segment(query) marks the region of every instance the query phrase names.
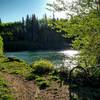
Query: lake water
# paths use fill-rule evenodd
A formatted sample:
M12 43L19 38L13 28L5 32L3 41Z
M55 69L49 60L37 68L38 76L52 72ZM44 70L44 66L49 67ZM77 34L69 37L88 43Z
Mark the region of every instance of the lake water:
M63 50L61 51L38 51L32 52L28 51L18 52L6 52L5 55L9 57L14 57L24 60L28 63L30 64L34 61L41 59L47 59L53 62L57 68L58 67L63 66L72 67L76 65L76 61L71 59L74 58L77 53L78 55L78 51L74 50Z

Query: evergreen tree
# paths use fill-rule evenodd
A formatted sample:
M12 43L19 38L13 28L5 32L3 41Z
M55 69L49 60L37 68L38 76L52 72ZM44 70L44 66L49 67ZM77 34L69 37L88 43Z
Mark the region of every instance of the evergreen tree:
M0 18L0 20L0 25L2 22Z
M31 21L29 15L27 15L26 20L26 35L25 33L26 40L32 41L31 40L31 36L32 38L31 32L30 28L31 30Z
M35 41L38 39L39 26L38 21L35 15L36 14L32 15L31 25L32 31L32 40Z

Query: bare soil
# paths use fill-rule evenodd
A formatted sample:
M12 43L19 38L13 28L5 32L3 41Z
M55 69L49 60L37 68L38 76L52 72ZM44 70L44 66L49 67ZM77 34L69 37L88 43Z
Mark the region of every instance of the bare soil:
M51 82L50 88L49 86L47 89L44 89L40 90L36 84L34 80L30 81L25 80L23 77L16 75L10 74L6 72L0 72L0 73L5 79L6 80L8 81L10 89L11 89L12 93L13 94L15 99L13 100L69 100L69 93L68 86L65 85L61 86L60 87L60 83L58 83L55 81Z

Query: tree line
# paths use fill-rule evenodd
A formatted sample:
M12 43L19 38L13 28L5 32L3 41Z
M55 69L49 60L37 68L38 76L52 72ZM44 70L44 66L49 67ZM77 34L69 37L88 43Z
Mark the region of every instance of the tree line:
M0 34L3 38L4 46L4 50L6 51L10 51L27 50L47 50L62 49L67 48L70 42L70 39L65 39L63 36L63 32L56 32L56 30L51 28L49 25L49 23L52 23L57 20L61 20L59 19L52 18L54 19L47 18L46 14L44 15L42 19L38 19L35 15L34 13L33 15L29 16L28 14L25 19L23 16L21 21L5 23L2 23L1 18L0 21Z

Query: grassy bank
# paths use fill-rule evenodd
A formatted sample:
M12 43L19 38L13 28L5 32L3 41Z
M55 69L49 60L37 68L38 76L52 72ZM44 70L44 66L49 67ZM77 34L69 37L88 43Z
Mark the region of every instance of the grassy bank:
M0 71L4 73L8 73L15 76L16 77L15 79L19 78L19 76L21 76L20 80L21 80L24 82L20 82L22 83L27 82L27 85L31 86L33 84L35 84L37 88L39 88L40 93L39 91L38 95L35 100L41 100L38 98L42 98L46 97L44 95L45 92L47 94L49 93L53 95L57 95L57 96L52 98L56 98L58 96L60 99L60 97L62 94L66 94L66 96L63 97L67 97L72 99L70 100L84 100L84 97L85 99L86 100L90 99L91 100L99 100L100 93L99 89L100 89L99 83L100 77L99 79L100 74L100 70L99 68L95 70L94 68L88 69L86 69L88 72L87 76L86 73L82 70L77 70L74 72L73 70L71 76L69 76L70 72L68 69L63 67L58 69L55 69L53 63L47 60L39 60L35 62L34 62L30 65L29 65L24 61L14 58L7 57L3 56L1 56L0 59ZM94 71L96 71L96 75L95 73L93 74ZM68 91L67 95L66 93L66 91ZM49 97L50 99L50 95L47 95ZM30 82L34 82L32 83L30 84ZM61 93L58 91L62 91ZM43 92L44 90L44 93L41 93ZM6 94L6 93L7 92L3 93ZM58 99L54 99L57 100L59 100ZM24 81L23 80L21 79L24 79ZM37 95L37 90L36 93ZM66 99L61 99L64 100ZM65 90L64 88L65 86ZM71 96L70 94L71 92ZM42 99L44 100L46 99ZM26 88L26 85L25 86ZM84 96L85 94L85 97Z

